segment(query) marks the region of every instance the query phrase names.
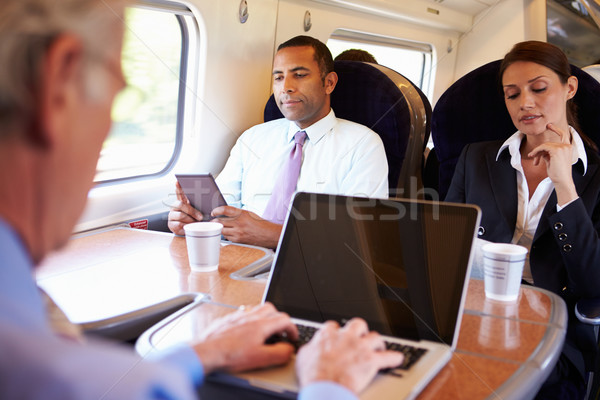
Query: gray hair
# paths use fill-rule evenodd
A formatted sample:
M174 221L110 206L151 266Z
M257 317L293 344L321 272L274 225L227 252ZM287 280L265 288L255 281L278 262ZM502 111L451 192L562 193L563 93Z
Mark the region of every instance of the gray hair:
M123 23L123 11L125 2L121 0L1 0L0 5L0 80L0 139L4 138L17 128L23 129L29 124L35 123L34 116L38 100L35 96L39 89L41 63L50 45L62 34L74 34L82 40L86 53L93 57L101 58L114 51L119 44L122 30L114 28Z

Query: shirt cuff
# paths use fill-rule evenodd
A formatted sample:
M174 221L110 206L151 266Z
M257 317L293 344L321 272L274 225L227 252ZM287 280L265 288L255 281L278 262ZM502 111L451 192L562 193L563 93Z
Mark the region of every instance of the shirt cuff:
M186 373L187 375L192 381L196 387L200 386L203 382L204 374L204 369L202 364L196 353L190 346L182 344L170 348L155 354L152 358L155 361L168 363L176 366Z
M357 400L358 398L355 394L345 387L339 384L327 381L319 381L311 384L302 389L298 397L298 400L326 399L331 400Z
M556 206L557 210L557 212L559 212L570 204L580 198L578 197L574 199L561 206L557 204Z

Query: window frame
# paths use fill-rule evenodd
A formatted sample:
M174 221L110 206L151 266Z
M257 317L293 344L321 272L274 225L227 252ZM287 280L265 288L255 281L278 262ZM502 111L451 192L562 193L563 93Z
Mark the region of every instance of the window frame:
M431 92L433 80L433 63L434 49L432 45L428 43L415 41L394 37L359 31L342 28L338 28L330 34L328 40L331 39L353 43L362 43L370 45L393 47L400 49L421 52L423 59L423 67L420 74L421 85L416 85L430 98ZM402 71L396 71L398 72L402 74Z
M191 10L187 7L181 4L168 1L139 1L127 7L170 13L174 15L178 23L181 34L181 45L179 75L179 81L175 127L175 144L170 158L162 169L156 172L136 175L130 175L116 178L94 181L95 187L104 187L127 182L159 178L167 175L175 166L182 152L185 117L188 65L190 54L190 33L187 22L184 17L191 17L191 22L196 23L195 18Z

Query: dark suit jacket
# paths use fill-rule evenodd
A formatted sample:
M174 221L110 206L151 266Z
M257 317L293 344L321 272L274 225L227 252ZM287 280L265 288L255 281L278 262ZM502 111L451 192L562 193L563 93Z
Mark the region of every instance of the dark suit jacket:
M574 313L574 307L579 298L600 297L600 168L600 159L594 151L586 149L588 160L587 170L584 175L581 160L573 166L573 177L579 198L560 211L556 211L556 195L553 191L544 209L534 237L530 254L530 266L535 285L558 294L566 301L569 314L568 330L563 352L584 377L584 371L592 369L597 349L592 326L580 323ZM506 148L496 161L496 157L502 141L471 143L463 149L449 190L446 201L476 204L483 210L479 237L492 242L511 242L513 235L518 211L516 170L510 165L510 153Z

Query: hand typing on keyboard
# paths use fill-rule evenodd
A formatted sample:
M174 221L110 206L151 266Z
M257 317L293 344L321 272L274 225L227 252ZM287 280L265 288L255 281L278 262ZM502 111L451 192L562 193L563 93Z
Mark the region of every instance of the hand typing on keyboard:
M283 342L291 344L294 348L296 353L297 352L301 344L300 343L297 339L293 339L285 332L280 332L282 333L277 333L270 336L266 339L265 344L270 345L268 344L273 344Z
M215 321L203 331L199 341L193 347L201 360L206 374L216 370L239 371L281 364L288 363L295 349L287 343L266 344L265 339L278 332L294 340L298 337L297 329L287 314L278 312L272 304L266 303L262 305L242 310L229 314Z
M366 322L358 317L350 321L342 328L335 322L326 322L309 343L301 347L297 355L296 369L301 388L316 381L332 381L345 386L356 394L360 393L370 382L379 370L400 365L403 360L403 354L395 351L386 350L385 343L378 333L369 331Z
M318 329L314 327L305 325L296 324L298 334L296 339L292 339L292 337L285 332L277 333L268 337L264 344L272 344L280 342L285 342L291 344L294 348L296 353L299 349L299 348L310 341Z

